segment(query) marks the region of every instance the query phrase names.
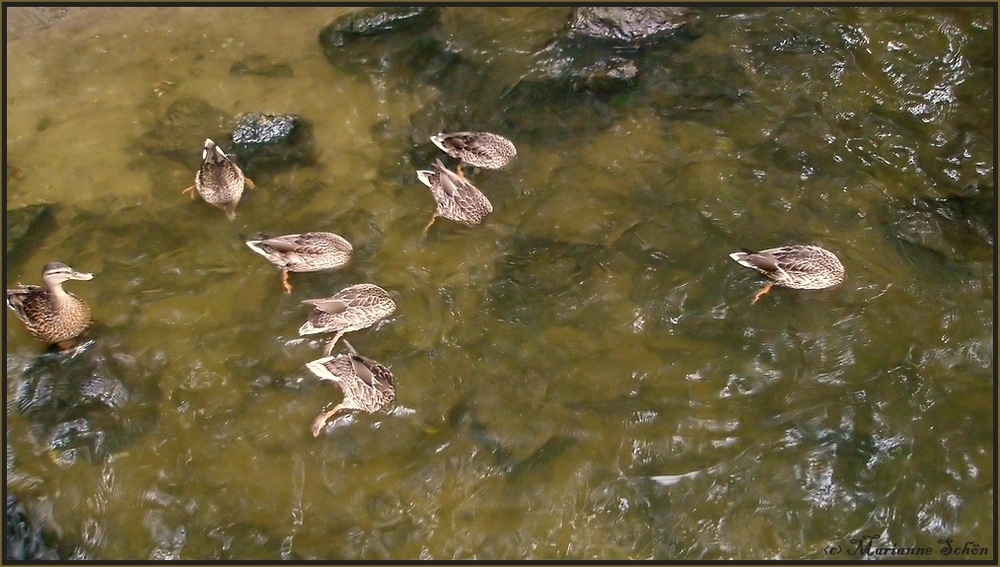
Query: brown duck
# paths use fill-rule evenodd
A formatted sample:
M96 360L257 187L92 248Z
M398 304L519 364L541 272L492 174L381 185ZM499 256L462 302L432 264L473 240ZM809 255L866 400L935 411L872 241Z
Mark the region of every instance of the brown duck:
M33 335L51 344L55 344L64 349L91 325L91 312L86 302L75 295L64 290L62 284L68 280L91 280L94 276L89 273L79 272L61 262L50 262L42 270L43 287L28 285L6 290L6 302Z
M755 303L775 285L796 289L821 289L841 283L845 276L845 269L839 259L831 252L815 245L790 245L753 252L748 250L731 253L730 257L742 266L752 268L770 280L755 296L751 303Z
M248 241L247 246L264 257L273 264L282 268L282 282L286 292L291 293L291 286L288 279L288 272L310 272L336 268L343 266L350 260L353 250L352 246L347 240L336 234L328 232L309 232Z
M307 364L307 368L321 379L335 382L343 392L344 397L343 401L315 418L311 428L313 435L318 437L328 421L337 413L343 410L356 410L374 413L395 401L395 378L389 368L374 360L360 355L345 338L344 343L348 350L348 354L340 354L319 359Z
M441 133L431 136L431 141L440 149L452 157L458 159L463 163L458 166L458 175L464 178L461 165L466 164L487 169L501 169L507 166L517 155L516 148L510 140L500 135L487 132L452 132L450 133Z
M470 227L476 226L482 223L493 210L492 205L486 196L468 180L447 169L438 158L434 163L435 170L420 170L416 172L418 179L425 185L430 188L436 203L436 210L430 221L423 231L426 232L434 222L437 217L442 217Z
M312 304L315 308L307 321L299 329L300 335L306 335L332 332L337 334L328 342L323 356L329 356L336 342L343 334L367 328L394 312L395 304L387 292L375 284L357 284L348 287L328 298L306 300L301 303Z
M241 199L245 185L253 190L254 184L251 179L245 177L241 169L210 139L205 139L202 163L195 177L195 185L187 188L182 193L190 192L193 200L195 191L208 203L224 211L230 220L235 219L235 210Z

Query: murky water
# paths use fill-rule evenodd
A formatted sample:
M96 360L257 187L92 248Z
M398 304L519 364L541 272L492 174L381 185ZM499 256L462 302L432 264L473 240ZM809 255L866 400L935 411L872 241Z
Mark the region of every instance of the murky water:
M831 544L851 559L852 539L877 534L876 547L940 547L939 539L976 543L994 557L994 372L994 24L990 9L700 9L697 32L632 54L641 69L635 88L604 96L582 89L554 98L508 95L519 78L532 78L550 40L562 33L571 9L444 9L434 34L474 71L442 83L391 65L359 72L330 65L317 39L320 28L347 8L97 9L7 42L7 210L38 202L57 204L53 226L25 257L5 267L5 284L38 283L42 265L56 259L97 276L66 287L90 302L97 325L89 351L72 360L51 355L10 315L6 319L7 489L20 495L62 555L103 559L610 559L827 558ZM189 159L170 160L144 146L176 101L199 99L231 115L254 111L300 115L312 125L316 164L257 171L234 220L180 191L191 184L206 131L181 132ZM312 418L341 397L304 368L321 354L322 342L296 336L310 309L299 301L371 281L392 292L398 311L379 326L349 336L359 351L392 367L399 385L394 411L340 419L318 439L308 432ZM425 136L440 129L480 129L502 132L517 143L519 158L507 171L469 173L496 208L486 225L471 230L440 220L422 237L434 201L412 172L439 156ZM728 259L729 251L812 242L834 250L846 266L847 281L823 292L776 289L751 306L762 279ZM292 275L293 294L283 294L278 271L242 244L246 237L330 229L354 243L355 259L341 271ZM292 76L230 73L238 60L289 66ZM86 401L86 384L117 379L122 394Z

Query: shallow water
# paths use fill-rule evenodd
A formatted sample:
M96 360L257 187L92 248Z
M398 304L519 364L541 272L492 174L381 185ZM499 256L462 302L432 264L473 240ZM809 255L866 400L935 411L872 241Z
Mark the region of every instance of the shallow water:
M58 204L55 225L24 259L5 267L5 284L38 283L41 266L57 259L96 276L66 287L89 302L97 325L87 357L123 383L129 397L94 408L69 400L33 413L18 405L27 384L79 380L79 363L49 356L14 317L6 317L8 490L19 494L63 555L99 559L825 559L832 544L848 559L852 538L878 534L876 547L934 547L947 538L994 549L995 206L992 12L988 9L699 9L698 33L638 54L641 88L605 98L581 91L538 111L504 95L567 24L569 8L444 9L437 34L478 71L467 100L455 100L456 86L411 80L405 68L359 74L330 65L316 39L320 28L347 8L95 8L7 43L7 161L7 210L38 202ZM253 111L301 115L311 123L318 163L256 173L234 220L179 191L191 184L205 133L192 130L190 158L182 163L149 153L143 143L174 101L198 98L233 115ZM308 432L312 419L341 396L304 367L322 354L322 342L296 336L310 310L299 302L369 280L392 292L399 308L383 324L347 337L361 353L391 366L398 380L396 409L339 419L318 440ZM439 157L425 137L439 129L494 129L516 141L519 157L506 171L469 173L495 207L484 226L469 230L441 219L422 237L434 201L413 173ZM728 259L729 251L812 242L835 251L847 268L846 282L822 292L775 289L751 306L762 279ZM355 244L351 265L339 271L292 275L293 294L283 294L278 270L248 250L244 238L329 229ZM913 206L983 195L992 208L984 237L982 217L948 219ZM291 66L291 78L230 74L233 62L259 59ZM101 428L92 437L55 435L71 417Z

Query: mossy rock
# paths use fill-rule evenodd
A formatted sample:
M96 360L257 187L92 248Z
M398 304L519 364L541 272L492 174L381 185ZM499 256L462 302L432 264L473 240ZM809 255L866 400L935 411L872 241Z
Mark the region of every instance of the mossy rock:
M239 116L231 136L233 152L246 171L251 171L256 168L279 168L292 164L311 164L315 162L314 141L311 124L296 115L276 115L253 112Z
M652 41L671 35L689 26L695 18L695 13L688 7L578 7L568 27L571 35L633 44Z

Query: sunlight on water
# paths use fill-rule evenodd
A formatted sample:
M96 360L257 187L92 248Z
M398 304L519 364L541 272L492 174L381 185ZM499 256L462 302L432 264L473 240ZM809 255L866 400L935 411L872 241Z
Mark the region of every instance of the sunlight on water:
M994 532L994 245L993 23L986 8L695 8L690 31L634 50L566 36L575 8L443 8L433 22L334 66L318 40L321 28L351 8L86 8L42 27L19 28L7 40L7 212L35 203L53 204L52 220L7 258L6 285L39 284L42 265L57 259L96 276L65 286L90 304L97 325L74 355L49 352L6 311L7 489L20 497L60 558L184 560L641 559L828 559L832 549L853 560L851 538L878 534L878 547L938 547L939 538L988 546ZM391 317L347 336L360 353L391 367L398 383L396 405L384 412L338 415L317 439L308 430L313 418L342 400L341 391L305 368L322 354L324 336L297 336L312 307L301 303L364 281L385 287L398 306ZM257 188L245 192L234 219L180 191L194 183L203 141L245 111L297 115L308 123L313 161L247 166ZM519 157L504 171L464 170L495 208L483 226L470 229L440 218L422 235L436 204L414 173L441 156L427 136L454 128L492 130L514 139ZM751 305L764 279L730 260L729 252L811 242L835 251L847 270L845 283L819 292L776 288ZM283 293L280 270L246 248L247 238L331 230L354 244L352 261L340 270L291 274L292 294ZM603 63L627 59L640 70L628 82L583 75L564 78L598 56Z

